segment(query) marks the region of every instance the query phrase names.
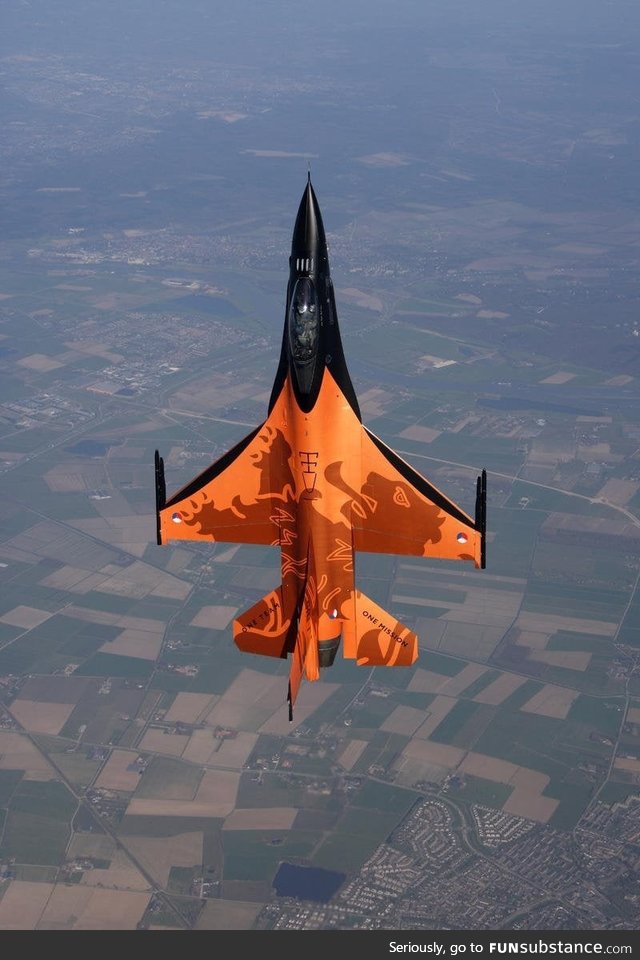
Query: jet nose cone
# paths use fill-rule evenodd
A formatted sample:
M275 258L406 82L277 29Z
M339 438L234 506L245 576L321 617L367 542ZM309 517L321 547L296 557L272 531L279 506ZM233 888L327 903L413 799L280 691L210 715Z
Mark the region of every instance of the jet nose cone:
M307 184L300 203L294 227L292 242L292 258L312 258L317 265L327 260L326 238L323 223L316 196L309 176Z

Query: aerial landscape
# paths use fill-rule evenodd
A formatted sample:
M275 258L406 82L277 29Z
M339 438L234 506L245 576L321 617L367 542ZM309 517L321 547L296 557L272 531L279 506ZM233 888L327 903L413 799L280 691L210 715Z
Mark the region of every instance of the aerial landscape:
M632 2L542 1L523 12L509 2L326 0L321 31L314 10L292 3L132 2L6 0L0 39L1 116L0 365L0 930L637 930L640 919L640 188L640 10ZM357 551L355 586L419 638L417 660L406 667L359 665L341 650L313 684L302 679L291 721L286 701L290 662L237 649L232 624L281 583L280 550L260 543L156 542L154 453L162 451L167 492L178 491L265 420L281 350L293 222L309 172L322 210L344 353L364 426L473 518L479 471L488 474L486 570L448 559Z

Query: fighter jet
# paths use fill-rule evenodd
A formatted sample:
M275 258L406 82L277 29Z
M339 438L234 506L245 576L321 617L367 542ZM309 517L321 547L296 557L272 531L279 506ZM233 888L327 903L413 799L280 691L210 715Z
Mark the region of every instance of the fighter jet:
M321 668L332 666L342 638L342 655L364 666L410 666L418 656L418 636L356 587L355 560L359 551L473 562L477 568L485 568L486 510L486 470L478 478L473 519L363 425L356 395L346 365L339 328L322 217L309 174L293 229L282 346L265 422L167 500L162 458L156 450L157 543L185 540L271 545L280 549L282 583L233 621L233 637L240 651L290 660L288 695L290 721L303 675L310 681L318 680Z

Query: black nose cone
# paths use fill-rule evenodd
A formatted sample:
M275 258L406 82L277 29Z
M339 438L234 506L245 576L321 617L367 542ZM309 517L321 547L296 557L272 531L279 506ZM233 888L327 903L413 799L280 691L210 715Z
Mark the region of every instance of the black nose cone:
M326 239L323 223L316 197L309 176L307 184L300 203L294 227L291 252L292 261L294 265L298 261L312 260L311 270L316 273L320 267L327 268L328 263Z

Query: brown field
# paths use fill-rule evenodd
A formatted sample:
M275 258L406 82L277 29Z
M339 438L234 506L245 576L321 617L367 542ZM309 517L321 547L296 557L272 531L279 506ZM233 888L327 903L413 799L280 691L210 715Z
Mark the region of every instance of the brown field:
M620 374L606 380L604 384L611 386L623 386L629 383L633 380L633 377L629 375Z
M195 928L197 930L251 930L255 919L263 908L263 903L250 903L243 900L206 900L202 912L198 918Z
M0 617L0 622L6 623L13 626L17 626L29 630L39 625L54 615L50 612L29 606L19 605L6 613Z
M69 592L82 596L83 596L98 589L101 583L106 579L105 575L98 573L88 573L86 577L68 588Z
M413 760L435 765L449 769L453 769L459 766L465 756L465 750L456 747L413 738L406 746L403 751L403 755Z
M180 721L186 723L194 723L202 722L213 705L220 698L216 695L179 692L176 696L171 706L165 715L164 719L169 722Z
M292 828L298 812L296 808L279 807L267 808L236 809L225 819L223 830L288 830Z
M366 420L382 416L385 412L392 397L389 392L381 388L374 387L363 392L359 397L359 405L363 416Z
M640 774L640 759L628 757L617 757L614 762L614 767L618 769L632 773L636 775Z
M95 868L84 873L82 883L89 887L97 887L114 888L120 890L130 890L145 891L149 889L149 884L144 877L123 850L116 850L112 856L109 867L103 869Z
M437 692L444 693L448 696L458 696L472 683L481 676L486 673L487 668L478 664L467 664L456 676L449 678L447 683Z
M364 751L368 744L367 741L359 740L351 740L347 745L337 759L341 766L347 771L351 770Z
M172 867L201 867L203 860L203 834L199 831L194 831L161 838L152 838L131 836L127 838L127 846L135 858L160 886L166 887L169 879L169 874Z
M258 739L257 733L240 732L233 738L220 740L215 738L212 730L195 730L183 755L183 759L192 762L221 768L241 770L252 752Z
M521 790L515 789L503 805L502 810L510 815L535 820L541 823L547 823L557 808L559 801L555 799Z
M414 737L406 746L393 764L394 774L394 781L397 785L412 787L417 783L425 780L435 782L441 782L451 770L455 769L465 755L465 751L461 749L420 739Z
M172 408L191 413L202 413L208 416L215 416L218 411L230 404L253 396L257 393L255 384L246 382L236 376L229 374L209 372L206 376L201 377L183 386L173 395L171 404Z
M105 344L101 342L86 340L80 341L69 341L65 342L65 346L72 350L85 354L97 356L111 362L116 363L123 359L122 355L114 352Z
M129 751L114 749L102 770L94 786L101 788L129 792L135 791L140 781L140 774L137 769L128 770L127 768L133 763L138 755L136 751Z
M590 445L578 445L577 450L577 458L587 462L592 462L612 459L616 462L623 458L616 456L612 458L610 444L606 442L601 442Z
M519 646L525 646L537 651L545 649L551 637L551 634L545 633L540 633L532 631L519 631L514 643Z
M178 575L182 573L188 566L192 558L191 554L187 551L180 548L175 548L171 550L166 567L167 572Z
M474 752L469 752L459 766L459 772L482 777L497 782L508 784L519 768L511 762Z
M424 719L424 711L412 707L404 706L398 706L393 711L384 721L379 728L385 732L396 733L411 736L418 730Z
M224 694L215 704L207 717L207 726L217 725L233 729L255 731L280 735L290 734L322 703L335 691L336 685L321 680L314 683L304 683L300 692L294 713L293 723L289 723L286 705L287 679L284 671L287 665L283 663L283 674L278 676L268 676L249 668L243 669Z
M382 152L368 155L355 158L360 162L368 166L381 168L405 166L411 162L408 158L400 154L391 152Z
M85 620L89 623L104 623L116 627L120 627L124 630L142 630L148 633L156 633L160 634L164 633L165 625L162 620L155 620L150 617L140 617L124 616L119 613L110 613L106 610L92 610L88 607L81 607L76 604L71 604L71 606L63 608L65 617L71 617L75 620Z
M241 545L234 545L227 548L222 549L221 552L217 552L210 558L211 562L220 563L227 563L234 557L239 550ZM218 547L225 545L219 544L218 543Z
M114 840L106 834L84 833L74 833L70 842L68 854L70 858L81 857L93 857L103 859L113 859L118 849Z
M548 464L553 465L573 459L575 455L575 446L573 442L567 439L564 442L559 439L554 440L544 439L534 439L531 443L529 454L527 458L529 464L543 465Z
M287 706L285 701L286 697L287 685L284 677L279 677L279 687L274 688L274 700L277 694L278 704L271 718L259 728L259 733L266 733L278 736L285 736L290 734L310 716L328 699L340 685L322 680L311 683L303 682L294 710L294 716L293 721L289 723Z
M193 626L223 630L228 627L239 608L236 606L214 605L212 606L203 606L196 616L189 622Z
M262 902L249 902L226 900L207 900L198 918L195 929L200 930L251 930L254 921L264 906Z
M65 608L65 616L93 623L111 625L122 625L123 618L120 614L116 614L105 611L96 610L79 606L73 604ZM155 621L160 624L164 630L164 624L160 621Z
M139 745L139 750L176 757L181 757L190 739L189 736L152 728L148 729Z
M25 771L25 778L35 780L48 780L56 778L56 774L54 770L25 735L12 731L0 730L0 769L12 769Z
M455 656L467 657L472 650L475 659L485 660L489 658L504 635L504 627L480 626L470 623L446 619L446 628L442 635L437 649L443 653Z
M556 615L526 612L520 612L515 626L521 630L552 634L559 631L579 632L613 637L617 629L617 623Z
M430 443L439 436L440 436L442 431L428 427L419 425L413 425L402 431L399 435L400 437L425 443Z
M499 705L506 699L525 682L525 678L520 677L507 673L503 673L477 694L473 697L474 701L490 705Z
M109 396L114 395L120 387L117 381L112 382L107 380L97 380L87 385L85 389L93 393L102 394Z
M111 930L135 930L147 907L150 897L149 893L99 889L94 889L81 885L68 886L57 883L42 914L38 929Z
M572 704L578 695L578 692L570 689L556 686L552 684L546 684L543 688L521 707L523 711L554 718L562 719L566 718Z
M548 651L535 651L529 655L529 659L555 666L580 671L585 671L588 667L590 663L592 655L588 652L576 651Z
M58 569L40 581L41 585L63 590L69 590L77 585L88 577L95 577L95 575L90 573L85 569L78 568L67 565ZM101 576L100 579L105 579Z
M459 767L458 771L513 786L513 791L503 806L503 811L512 815L524 817L546 823L557 807L559 801L542 796L542 792L549 783L549 779L546 775L534 770L518 766L509 762L478 753L469 752Z
M346 302L352 303L364 309L368 309L377 312L382 312L384 305L382 301L379 297L356 288L343 288L338 291L338 297Z
M137 559L126 568L119 568L100 585L99 591L137 599L152 596L182 600L186 599L192 588L191 584ZM127 548L132 553L137 544L145 549L149 542L149 537L135 530L128 535L124 529L129 518L123 518L122 536L113 536L113 524L104 520L88 521L78 521L74 525L80 529L91 527L87 532L96 537ZM111 531L106 537L103 532L93 529L97 525L103 525Z
M110 641L105 642L100 648L100 652L134 657L151 660L156 660L162 645L162 636L158 633L133 629L126 629L118 636Z
M415 736L419 739L428 739L431 734L450 711L458 702L456 698L438 695L430 704L427 709L427 717L415 732Z
M195 797L191 799L132 799L127 808L127 815L197 817L226 817L234 809L240 777L240 772L217 771L205 773Z
M55 466L44 474L43 478L52 492L80 492L85 493L104 484L105 478L104 468L102 464L80 464L73 462L68 462Z
M499 628L511 623L517 614L522 598L520 594L514 591L498 590L487 587L466 588L465 597L462 601L447 600L446 605L449 609L441 616L444 620ZM431 606L439 602L429 598L427 585L425 597L393 595L392 601L409 603L421 606Z
M58 361L44 355L38 354L33 354L17 360L17 364L31 370L39 372L47 372L59 368L64 365Z
M433 693L440 692L452 678L445 675L425 670L421 668L416 668L410 681L407 688L410 692Z
M457 360L447 359L432 355L421 355L417 360L416 365L418 372L422 372L425 370L437 369L457 364Z
M63 727L74 708L74 704L58 703L50 703L27 700L16 700L12 705L12 712L17 720L28 732L57 735Z
M472 775L513 786L513 790L503 808L507 812L546 823L557 806L559 801L541 796L550 779L545 774L493 757L420 739L422 728L403 750L400 759L396 764L396 783L410 786L423 779L442 780L446 773L455 770L459 773Z
M543 384L564 384L575 378L576 374L564 371L559 371L543 379L539 382Z
M636 724L640 724L640 708L636 707L630 707L627 713L627 721Z
M475 415L470 414L465 416L460 420L456 422L454 426L450 428L450 432L458 433L467 426L480 422L481 418Z
M244 668L215 704L207 717L207 725L212 726L218 725L235 729L251 729L254 724L264 723L283 702L286 696L286 680L282 677L270 677L249 668Z
M34 930L41 916L54 889L54 885L50 883L43 883L13 880L9 883L0 902L0 930Z
M624 506L632 499L640 488L640 484L634 481L617 479L613 478L608 480L595 496L614 504Z

